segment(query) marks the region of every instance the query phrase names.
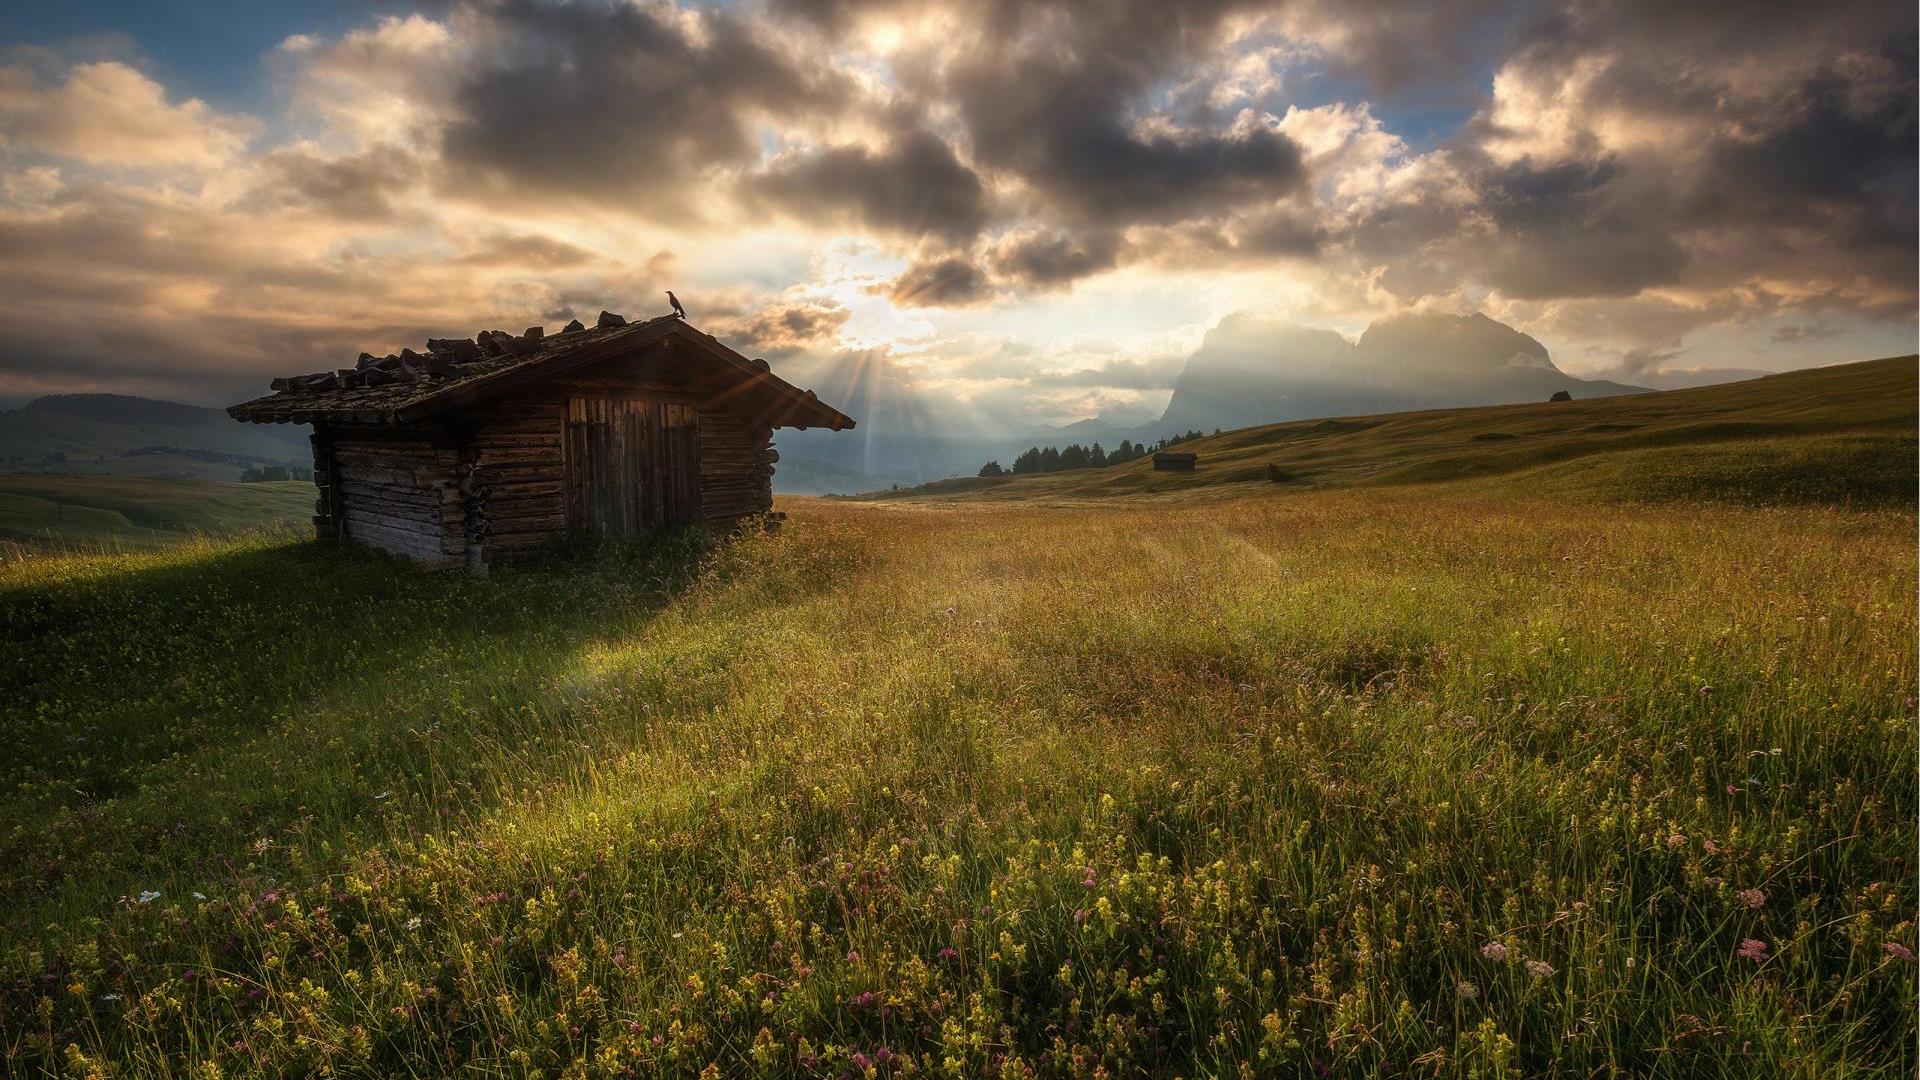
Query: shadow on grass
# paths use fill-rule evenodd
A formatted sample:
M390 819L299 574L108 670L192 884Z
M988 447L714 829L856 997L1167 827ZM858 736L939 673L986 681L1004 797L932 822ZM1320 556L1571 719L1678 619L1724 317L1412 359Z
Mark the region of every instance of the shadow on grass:
M261 838L288 837L311 848L334 850L399 813L441 813L493 797L470 774L507 752L539 765L542 741L577 738L566 721L568 702L544 693L584 649L641 631L688 588L739 572L742 566L696 532L629 547L596 546L485 580L421 572L378 554L298 542L251 541L145 558L85 561L0 590L0 811L14 826L0 838L0 900L17 912L54 903L83 908L160 876L190 871L198 881L222 875Z

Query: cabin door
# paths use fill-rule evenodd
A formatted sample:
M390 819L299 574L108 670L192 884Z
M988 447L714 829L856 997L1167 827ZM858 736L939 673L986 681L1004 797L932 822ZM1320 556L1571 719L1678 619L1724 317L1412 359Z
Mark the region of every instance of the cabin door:
M569 524L577 529L617 538L638 538L660 530L699 523L702 513L697 409L687 405L618 397L576 397L569 400L567 423L567 460Z

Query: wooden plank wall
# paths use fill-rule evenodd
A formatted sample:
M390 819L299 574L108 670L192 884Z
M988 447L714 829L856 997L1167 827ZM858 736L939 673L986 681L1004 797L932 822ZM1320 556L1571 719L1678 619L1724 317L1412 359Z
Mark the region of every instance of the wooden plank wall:
M772 428L734 414L718 412L702 412L699 421L701 478L704 515L708 526L720 532L737 526L743 518L769 512L772 507L771 479L777 455L771 447Z
M343 538L435 566L454 565L464 560L464 546L459 535L465 518L455 480L460 452L441 428L429 427L398 429L376 426L328 425L333 481L332 498L339 515L339 533Z
M470 518L466 523L467 540L485 545L482 561L510 561L530 555L564 535L568 528L563 440L564 404L558 395L544 390L539 395L521 395L493 402L464 414L463 464L469 468L469 494Z
M309 436L314 459L313 479L317 494L312 521L317 539L327 541L337 540L340 536L340 515L338 478L335 471L331 436L323 424Z
M635 539L663 529L701 523L699 415L692 405L643 397L594 397L569 398L565 442L568 467L568 520L578 527L602 535Z

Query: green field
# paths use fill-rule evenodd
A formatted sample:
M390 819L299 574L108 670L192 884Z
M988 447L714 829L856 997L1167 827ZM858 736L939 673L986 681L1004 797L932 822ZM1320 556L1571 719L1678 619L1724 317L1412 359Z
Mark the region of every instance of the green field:
M1008 501L1155 497L1208 499L1273 486L1296 489L1491 480L1488 491L1562 490L1587 497L1751 503L1822 503L1840 497L1857 505L1911 505L1915 489L1916 358L1908 356L1802 371L1692 390L1574 401L1300 421L1229 432L1177 446L1199 455L1192 473L1155 473L1148 458L1122 466L1028 476L948 480L862 498Z
M107 549L151 549L173 545L200 536L222 536L265 528L303 524L313 513L314 489L309 481L244 484L210 480L177 480L106 475L0 474L0 540L66 547L84 545Z
M9 1074L149 1076L1912 1076L1916 1067L1914 392L1912 363L1836 369L1776 395L1740 421L1699 419L1712 394L1421 415L1296 438L1292 424L1208 440L1199 475L1160 477L1135 467L1013 481L954 502L791 500L784 530L710 548L696 538L577 556L483 580L412 572L383 557L268 536L188 543L156 554L11 551L0 567L0 1046ZM1700 438L1591 429L1673 404ZM1305 479L1266 481L1270 461Z

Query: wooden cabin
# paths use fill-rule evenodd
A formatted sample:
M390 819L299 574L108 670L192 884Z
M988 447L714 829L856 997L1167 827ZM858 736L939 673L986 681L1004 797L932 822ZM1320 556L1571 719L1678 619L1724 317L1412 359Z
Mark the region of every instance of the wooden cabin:
M487 330L473 339L429 340L426 349L377 358L362 353L355 368L273 380L273 393L229 408L229 415L246 422L312 424L317 536L360 543L438 567L466 566L481 574L493 563L527 555L572 532L627 538L694 524L724 531L771 511L775 428L852 429L855 421L673 315L634 324L604 311L593 329L575 321L551 337L535 326L518 336Z
M1152 463L1154 471L1194 471L1197 463L1197 454L1192 452L1173 452L1161 451L1154 454Z

